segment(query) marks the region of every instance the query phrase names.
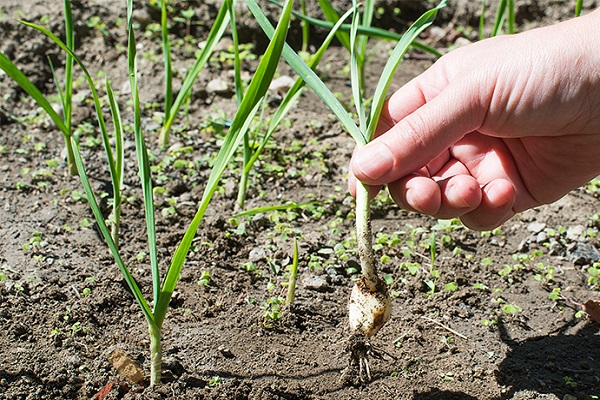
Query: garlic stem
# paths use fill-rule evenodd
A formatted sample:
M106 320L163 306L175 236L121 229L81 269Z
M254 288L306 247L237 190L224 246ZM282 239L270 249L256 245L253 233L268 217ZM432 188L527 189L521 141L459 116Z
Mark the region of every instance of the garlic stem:
M361 265L361 271L368 289L373 292L376 291L380 279L377 274L372 245L372 235L370 215L370 208L369 187L361 182L357 182L356 193L356 222L357 244Z

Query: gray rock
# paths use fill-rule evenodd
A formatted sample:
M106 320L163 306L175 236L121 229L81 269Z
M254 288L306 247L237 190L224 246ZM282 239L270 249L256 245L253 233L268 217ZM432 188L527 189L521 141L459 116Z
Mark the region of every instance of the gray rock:
M567 239L573 241L577 241L581 235L585 232L585 227L582 225L576 225L568 228L566 234Z
M304 288L321 292L325 292L329 290L329 286L327 280L325 276L308 275L303 278L302 281Z
M255 247L250 251L249 256L249 260L252 262L257 262L261 261L266 260L266 253L264 249L257 247Z
M331 283L336 284L341 284L343 279L343 277L340 273L337 268L331 265L330 265L325 268L325 272Z
M291 77L286 75L282 75L272 81L269 87L270 90L282 94L288 91L292 87L295 82L295 79Z
M463 37L459 37L455 40L454 45L456 47L464 47L469 45L473 43L468 39Z
M208 82L206 88L206 92L222 96L231 94L231 90L228 84L224 79L220 78L215 78Z
M600 262L600 252L592 244L588 243L580 242L575 245L569 253L568 257L570 261L577 265L588 265L592 264L596 262Z
M547 241L548 237L546 233L544 232L539 232L536 237L536 243L543 243Z
M255 227L259 228L263 228L269 224L269 220L265 214L261 213L254 215L252 219L252 223Z
M529 231L536 234L540 232L546 228L546 224L541 222L534 221L529 224L528 223L527 230Z

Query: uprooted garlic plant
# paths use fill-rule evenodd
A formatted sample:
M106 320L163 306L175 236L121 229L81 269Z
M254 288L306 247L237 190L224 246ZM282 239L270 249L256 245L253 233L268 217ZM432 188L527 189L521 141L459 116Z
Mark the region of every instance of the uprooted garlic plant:
M359 55L365 55L367 48L367 36L357 34L369 26L374 5L373 1L367 0L362 7L365 13L360 13L358 4L353 0L353 17L349 35L351 54L351 78L353 99L359 122L358 126L333 94L318 77L289 46L285 46L282 53L284 58L335 114L358 146L364 146L373 139L386 94L396 69L411 44L425 28L432 24L439 9L445 6L446 0L442 1L437 7L425 13L409 28L396 45L385 66L378 83L367 114L366 110L366 99L358 61ZM360 382L371 380L368 358L378 354L371 345L371 339L391 317L391 300L385 284L378 274L373 252L370 213L369 186L358 182L356 192L356 222L357 240L362 276L356 282L352 291L348 308L351 332L348 349L350 353L350 371L355 371ZM268 36L272 37L274 30L254 0L247 0L248 7Z

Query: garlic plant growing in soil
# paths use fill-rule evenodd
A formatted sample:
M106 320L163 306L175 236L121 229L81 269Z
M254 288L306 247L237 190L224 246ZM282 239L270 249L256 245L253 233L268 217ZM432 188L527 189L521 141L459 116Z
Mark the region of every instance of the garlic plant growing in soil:
M433 23L439 9L447 5L445 0L436 7L423 14L402 36L395 47L384 68L374 94L368 114L365 110L365 98L357 58L357 45L366 46L366 38L359 39L357 35L360 26L364 27L357 5L355 0L353 4L354 13L350 33L352 94L359 122L358 126L333 94L322 81L287 44L282 53L286 61L329 107L359 146L364 146L373 139L386 94L396 69L411 44L423 30ZM362 276L356 282L351 294L349 306L350 325L352 332L349 342L350 366L352 370L358 369L359 380L363 382L371 379L368 362L368 356L377 354L371 348L371 339L389 319L391 314L391 301L385 284L378 275L373 252L370 213L369 187L358 182L356 192L356 224L357 242L361 265ZM269 37L273 36L273 28L254 0L247 0L248 7ZM373 9L371 0L366 0L364 9L369 10ZM370 18L363 19L369 22Z
M0 68L26 92L45 111L55 124L58 129L62 132L67 153L67 160L68 172L71 176L77 174L72 145L70 140L73 135L72 118L73 76L74 59L67 53L65 60L65 69L64 86L62 89L51 62L51 67L54 81L56 85L61 104L62 112L62 117L55 111L47 97L37 88L17 66L13 64L7 56L0 52ZM75 45L74 36L74 28L70 0L64 0L65 30L66 46L73 51Z
M275 33L261 60L233 119L228 132L215 160L198 209L175 252L164 277L159 270L151 170L141 119L141 107L137 77L137 61L135 36L133 28L133 0L127 0L128 67L133 105L133 129L135 138L138 167L145 212L145 218L152 276L152 301L147 301L136 280L128 268L108 227L90 182L76 138L70 137L70 143L73 147L74 159L87 198L101 233L134 298L140 307L148 325L150 344L150 385L160 384L162 368L162 326L167 314L169 304L191 245L212 197L227 166L238 148L266 93L276 71L288 30L293 1L288 0L284 7ZM79 57L55 35L41 26L23 22L27 25L42 32L51 39L79 65L91 89L98 123L102 134L113 185L120 190L122 177L122 150L121 119L116 100L107 80L106 87L111 113L115 126L116 149L112 151L108 138L99 95L91 76ZM226 25L236 0L226 0L218 23ZM221 31L219 27L212 32Z

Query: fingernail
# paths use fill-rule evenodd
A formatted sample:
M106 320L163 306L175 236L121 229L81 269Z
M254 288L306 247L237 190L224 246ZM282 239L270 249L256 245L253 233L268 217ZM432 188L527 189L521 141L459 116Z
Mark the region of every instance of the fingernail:
M353 162L359 172L370 179L376 180L382 177L392 169L394 162L393 156L388 147L381 143L377 143L370 144L359 150L355 154Z

